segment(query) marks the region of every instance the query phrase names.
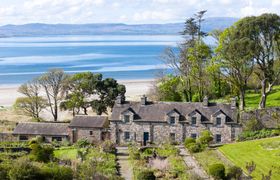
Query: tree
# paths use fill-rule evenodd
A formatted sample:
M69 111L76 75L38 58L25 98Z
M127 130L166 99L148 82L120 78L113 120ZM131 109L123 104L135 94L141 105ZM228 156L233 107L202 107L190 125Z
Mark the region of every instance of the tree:
M40 113L46 106L46 100L42 97L39 95L40 91L40 87L41 88L39 83L38 80L34 79L33 81L28 82L24 84L19 87L18 92L19 92L27 97L21 97L16 99L15 106L16 107L23 109L27 114L36 119L40 119Z
M66 80L68 77L69 76L65 74L63 70L57 69L51 69L40 77L39 76L39 81L41 85L44 89L47 97L48 103L48 105L50 109L54 119L54 121L57 121L58 117L58 110L59 104L62 99L62 94L65 84Z
M220 62L222 70L224 73L224 75L232 85L234 89L238 91L240 101L239 106L240 110L244 110L245 104L245 91L247 86L247 82L249 78L253 71L254 63L253 59L254 55L255 44L254 41L248 38L248 32L246 29L251 18L245 18L241 20L229 28L224 31L220 36L219 44L217 48L216 47L216 52L219 57L217 58Z
M280 73L280 68L275 66L275 62L280 59L280 17L276 14L264 14L257 17L251 17L250 25L246 28L251 28L250 35L251 38L256 44L255 52L254 57L259 71L256 71L256 73L260 79L262 88L261 89L261 99L259 104L259 108L265 108L266 104L267 95L271 92L272 88L278 80Z

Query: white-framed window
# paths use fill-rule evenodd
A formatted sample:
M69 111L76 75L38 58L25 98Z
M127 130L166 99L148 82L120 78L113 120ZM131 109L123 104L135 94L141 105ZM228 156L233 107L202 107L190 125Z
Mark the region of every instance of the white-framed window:
M197 118L195 117L191 117L191 125L194 126L197 124Z
M170 119L170 124L175 124L176 120L177 119L173 116L171 116Z
M126 131L124 133L124 138L125 140L129 140L130 138L130 132Z
M130 122L130 115L124 115L124 122L126 123Z
M221 117L217 117L216 120L216 125L219 126L220 126L222 121Z

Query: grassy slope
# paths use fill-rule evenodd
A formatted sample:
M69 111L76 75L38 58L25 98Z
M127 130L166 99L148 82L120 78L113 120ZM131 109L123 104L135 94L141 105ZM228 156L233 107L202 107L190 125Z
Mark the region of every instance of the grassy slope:
M209 168L210 165L220 163L225 165L226 169L227 170L230 166L230 165L224 162L219 156L217 150L213 150L209 149L211 150L206 150L202 152L193 154L196 159L206 172L208 172Z
M246 110L250 110L258 108L258 106L260 99L261 96L260 93L255 93L254 91L250 90L248 90L245 95L246 109ZM278 86L274 86L272 92L268 95L267 100L267 107L273 107L280 106L280 85ZM214 98L213 102L224 103L229 103L230 101L230 97L223 97L225 98L215 99Z
M261 179L262 174L268 174L269 170L272 170L272 179L276 179L274 180L280 179L280 145L279 147L280 141L280 137L275 137L277 138L270 138L258 140L242 142L231 144L225 145L219 148L220 151L229 159L238 166L242 168L245 172L247 172L245 166L246 166L246 162L254 161L256 164L256 169L253 173L253 177L257 179ZM266 143L264 144L275 142L275 141L279 141L278 148L271 150L273 149L267 149L262 147L261 144Z

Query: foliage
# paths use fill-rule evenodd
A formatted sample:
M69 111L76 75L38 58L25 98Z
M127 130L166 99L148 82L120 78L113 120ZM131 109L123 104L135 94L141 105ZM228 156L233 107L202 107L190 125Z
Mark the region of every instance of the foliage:
M178 77L170 75L164 77L161 81L158 86L159 92L159 100L166 101L180 101L182 100L181 95L179 91L180 87L179 89L181 79Z
M269 129L261 129L263 130L255 131L244 131L238 135L238 141L243 141L257 139L265 138L270 137L276 136L280 135L280 130L278 129L271 130Z
M192 153L197 153L203 151L207 146L208 148L209 143L213 140L213 137L210 131L206 130L204 131L202 131L199 138L195 141L195 140L186 139L187 143L185 141L185 147Z
M101 147L102 151L106 153L115 153L116 152L116 148L114 143L112 141L108 140L107 140L103 142L102 141Z
M218 148L223 154L235 164L243 169L243 171L247 172L246 163L253 161L256 165L256 170L250 175L255 179L261 179L263 174L267 174L268 170L272 170L273 174L272 175L272 179L280 179L280 164L279 147L270 148L270 144L276 142L280 142L280 137L272 137L274 138L269 138L257 140L241 142L230 144L224 145Z
M197 140L197 142L201 143L199 144L207 145L213 140L213 136L209 130L205 130L201 132L200 135L200 136Z
M235 179L237 180L241 178L242 174L242 169L240 167L236 166L233 166L229 168L227 174L227 178L230 179Z
M15 160L13 164L12 163L12 167L9 172L9 176L10 180L16 180L41 179L42 177L41 173L39 168L32 163L29 159L25 158L20 158L16 160Z
M76 160L77 158L77 148L71 147L61 147L61 148L54 150L54 157L62 160Z
M81 148L85 148L90 146L90 141L89 143L88 139L84 138L85 139L79 139L75 144L76 147Z
M246 131L257 131L263 129L264 127L261 122L256 119L250 119L252 120L247 120L249 121L245 122L245 126L243 130Z
M200 143L189 143L186 147L191 153L195 153L203 151L202 150L202 148Z
M136 180L155 180L156 179L153 171L149 170L143 170L139 172L138 173L136 177Z
M46 179L64 180L72 180L73 178L73 171L70 167L62 166L59 165L54 163L50 163L48 164L43 166L41 169L42 176Z
M252 162L246 162L246 166L245 166L247 170L248 174L249 172L250 177L251 175L256 168L256 165L254 161L250 161Z
M209 166L209 173L213 178L217 180L224 179L225 177L225 166L222 164L213 164Z
M34 142L30 144L31 152L30 154L32 159L36 160L34 161L45 162L49 162L53 157L53 152L54 150L52 146L48 145L41 145L41 144L37 142Z
M184 142L185 147L191 143L195 143L196 142L194 138L186 138Z

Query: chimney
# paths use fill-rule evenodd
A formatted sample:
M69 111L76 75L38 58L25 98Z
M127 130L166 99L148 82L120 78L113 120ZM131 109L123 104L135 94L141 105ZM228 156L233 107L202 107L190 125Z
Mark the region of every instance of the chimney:
M208 102L208 97L206 95L203 99L203 103L202 103L204 107L208 107L209 101Z
M235 109L237 106L237 101L236 97L232 97L234 98L231 98L231 109Z
M141 105L145 106L147 103L147 98L144 94L141 98Z
M116 98L116 102L115 100L116 104L118 104L119 105L124 103L125 101L125 96L121 95L118 95Z

